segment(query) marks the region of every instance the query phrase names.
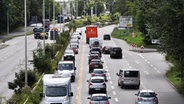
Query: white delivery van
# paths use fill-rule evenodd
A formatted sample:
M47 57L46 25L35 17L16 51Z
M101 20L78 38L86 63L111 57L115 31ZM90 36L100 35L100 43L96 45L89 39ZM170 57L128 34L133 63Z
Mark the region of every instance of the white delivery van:
M59 61L56 69L57 72L55 72L59 74L66 73L70 73L72 83L73 82L75 81L76 72L74 71L76 70L75 63L74 61Z
M125 86L135 86L138 90L140 86L140 73L139 69L120 69L118 73L117 72L118 80L118 85L122 87L123 88Z
M73 96L73 92L71 90L70 75L65 73L66 74L45 74L43 77L43 90L44 104L71 104L71 97Z

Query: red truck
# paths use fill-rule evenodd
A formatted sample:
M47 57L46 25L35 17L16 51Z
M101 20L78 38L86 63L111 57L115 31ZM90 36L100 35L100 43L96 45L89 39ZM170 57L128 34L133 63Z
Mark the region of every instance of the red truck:
M98 36L98 31L97 26L86 26L86 43L89 44L89 39L92 38L97 38Z

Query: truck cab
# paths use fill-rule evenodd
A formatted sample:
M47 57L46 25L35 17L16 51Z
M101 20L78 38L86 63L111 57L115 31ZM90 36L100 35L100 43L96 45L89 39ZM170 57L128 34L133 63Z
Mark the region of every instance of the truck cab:
M43 77L43 94L44 100L43 98L44 104L71 104L71 97L73 96L73 92L71 91L71 87L70 78L69 74L65 74L67 73L63 74L45 74Z

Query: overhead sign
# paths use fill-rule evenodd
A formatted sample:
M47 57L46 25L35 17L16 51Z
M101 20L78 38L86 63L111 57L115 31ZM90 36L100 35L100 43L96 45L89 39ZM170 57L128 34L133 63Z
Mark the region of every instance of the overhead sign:
M132 16L120 16L119 21L119 27L122 28L129 27L133 27L133 20Z

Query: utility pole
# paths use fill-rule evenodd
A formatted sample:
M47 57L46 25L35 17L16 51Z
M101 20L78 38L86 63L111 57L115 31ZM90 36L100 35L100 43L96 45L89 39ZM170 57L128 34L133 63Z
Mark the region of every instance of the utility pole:
M42 18L44 19L42 19L43 23L43 31L44 35L43 40L43 50L45 54L45 34L46 36L45 27L45 0L43 0L43 14L42 12L43 16Z
M25 88L28 84L27 85L28 81L27 78L28 80L27 76L28 78L27 73L27 20L26 7L26 3L27 5L26 0L24 0L24 18L25 22L24 20L25 24Z

